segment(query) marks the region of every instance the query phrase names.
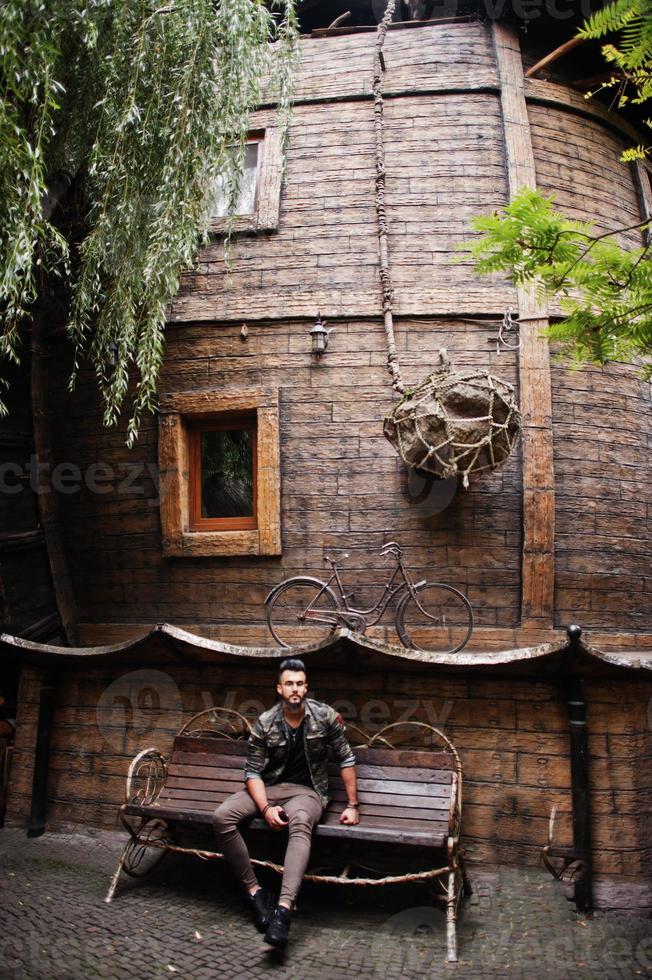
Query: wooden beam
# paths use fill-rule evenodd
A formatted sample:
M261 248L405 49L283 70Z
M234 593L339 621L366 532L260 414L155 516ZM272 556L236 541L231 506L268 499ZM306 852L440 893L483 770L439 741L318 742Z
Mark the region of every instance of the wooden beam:
M35 455L39 464L37 468L37 492L39 509L57 607L67 642L71 645L76 645L77 607L66 552L61 522L58 496L48 482L48 476L52 471L54 457L50 419L49 396L50 349L46 334L46 298L42 295L34 310L32 322L31 369L30 385Z
M35 641L44 642L57 634L62 632L61 627L61 621L58 613L53 613L22 628L19 635L23 638Z
M586 40L582 37L573 36L570 40L559 46L532 66L525 74L526 79L533 77L546 67L551 64L582 43Z
M540 303L531 288L517 289L521 344L519 352L519 379L521 410L523 415L523 544L522 567L522 627L553 627L555 512L555 493L552 430L552 396L548 342L540 336L542 331L548 324L547 305ZM524 187L536 188L536 173L525 94L525 84L519 43L515 32L503 25L494 22L493 32L497 64L501 87L501 98L510 200Z
M39 528L31 531L0 534L0 553L22 551L43 545L45 541L43 530Z

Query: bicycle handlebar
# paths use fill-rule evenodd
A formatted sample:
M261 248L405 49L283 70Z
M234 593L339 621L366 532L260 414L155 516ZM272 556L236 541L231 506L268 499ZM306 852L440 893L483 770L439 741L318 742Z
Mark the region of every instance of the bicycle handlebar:
M402 554L402 550L397 542L392 541L385 544L382 548L379 553L382 556L387 556L391 554L399 558Z

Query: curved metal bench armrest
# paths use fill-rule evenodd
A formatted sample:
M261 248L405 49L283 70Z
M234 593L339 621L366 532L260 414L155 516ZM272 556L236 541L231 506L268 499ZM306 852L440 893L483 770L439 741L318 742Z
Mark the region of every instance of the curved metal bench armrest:
M246 733L247 739L252 730L248 719L239 712L233 709L216 705L201 711L190 718L177 733L177 737L184 735L191 736L200 736L204 731L204 724L212 720L217 721L220 716L233 716L239 720L242 728L240 735ZM219 733L222 737L234 740L239 739L235 724L228 719L226 723L234 732L234 737L224 732ZM206 730L206 734L215 734Z
M155 801L162 789L167 777L167 759L154 746L141 751L135 756L130 765L127 776L125 795L126 803L148 805ZM146 783L134 793L134 780L138 777L143 778Z

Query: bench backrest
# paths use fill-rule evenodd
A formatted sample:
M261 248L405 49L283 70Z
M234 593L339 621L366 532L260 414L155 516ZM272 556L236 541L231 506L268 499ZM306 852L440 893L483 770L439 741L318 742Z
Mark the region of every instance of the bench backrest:
M454 759L451 753L428 750L355 748L358 794L365 827L439 831L444 835L448 832L451 796L454 791ZM213 811L227 796L244 788L243 773L247 742L224 739L181 735L176 737L168 768L168 777L159 798L160 804L166 801L188 812ZM338 765L330 763L329 770L332 799L323 823L336 823L345 804L346 796Z

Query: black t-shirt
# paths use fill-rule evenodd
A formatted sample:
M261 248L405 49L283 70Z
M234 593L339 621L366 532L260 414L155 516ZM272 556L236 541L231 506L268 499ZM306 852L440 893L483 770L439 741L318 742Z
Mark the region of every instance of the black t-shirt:
M279 782L288 782L314 788L307 762L304 741L305 716L298 728L292 729L286 722L286 730L289 742L289 754L287 763L279 778Z

